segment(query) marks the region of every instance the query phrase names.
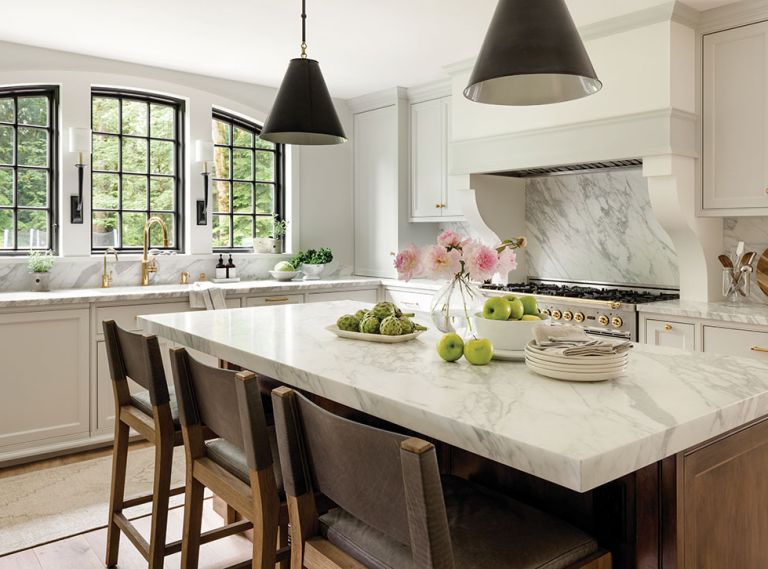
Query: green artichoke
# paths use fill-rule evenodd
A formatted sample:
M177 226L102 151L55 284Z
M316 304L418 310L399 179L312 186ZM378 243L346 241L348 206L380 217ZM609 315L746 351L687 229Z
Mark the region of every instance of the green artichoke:
M401 334L409 334L413 332L415 328L414 323L406 316L401 316L399 319L402 329Z
M371 309L370 314L375 317L381 320L385 319L386 317L396 315L397 309L393 303L387 302L379 302Z
M340 330L358 332L360 328L360 320L354 315L347 314L340 317L337 321L337 325Z
M380 332L382 335L393 336L397 336L403 334L403 326L400 320L397 316L392 315L387 317L381 321L380 328Z
M380 319L373 316L368 316L360 322L360 326L359 331L363 333L374 334L380 333Z
M367 309L360 309L362 310L358 310L355 314L355 317L360 321L362 321L366 316L369 312L369 310Z

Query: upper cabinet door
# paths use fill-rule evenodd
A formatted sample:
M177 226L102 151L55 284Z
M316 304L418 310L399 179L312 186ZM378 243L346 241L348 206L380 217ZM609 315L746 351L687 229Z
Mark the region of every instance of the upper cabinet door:
M449 165L448 162L448 146L451 139L451 97L445 97L440 100L442 109L443 121L443 166L442 170L443 174L443 200L442 217L460 218L464 215L459 204L456 194L457 187L449 183L448 176Z
M747 213L758 213L753 208L768 208L768 23L759 23L704 36L703 66L703 209L748 209Z
M411 105L411 218L427 218L440 217L442 212L447 168L444 105L440 98Z

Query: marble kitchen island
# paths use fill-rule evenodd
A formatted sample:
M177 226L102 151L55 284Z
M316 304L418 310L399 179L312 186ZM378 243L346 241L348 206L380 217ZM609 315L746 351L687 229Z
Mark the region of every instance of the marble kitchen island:
M144 330L239 365L347 407L412 430L443 444L443 469L500 487L549 509L593 533L615 554L616 567L759 567L753 562L768 559L768 488L763 480L768 458L768 365L754 360L636 345L626 376L610 382L576 384L547 379L530 372L523 363L496 362L484 367L444 363L433 348L440 334L432 329L413 342L391 345L340 340L324 328L339 316L367 305L347 301L316 304L142 316Z

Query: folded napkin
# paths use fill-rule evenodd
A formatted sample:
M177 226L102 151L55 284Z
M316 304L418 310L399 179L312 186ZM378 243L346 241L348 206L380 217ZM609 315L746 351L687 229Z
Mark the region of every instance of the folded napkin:
M195 282L190 289L190 304L191 308L204 308L208 310L226 309L227 307L223 292L220 287L216 287L207 282Z
M589 335L581 328L572 326L552 326L543 324L535 327L533 332L534 338L533 348L541 352L564 356L597 356L614 355L624 353L632 348L632 343L628 341L617 342L599 339Z

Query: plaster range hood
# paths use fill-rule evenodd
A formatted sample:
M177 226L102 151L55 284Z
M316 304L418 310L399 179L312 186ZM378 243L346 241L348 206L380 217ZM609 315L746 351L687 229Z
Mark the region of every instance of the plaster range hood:
M521 169L499 172L492 172L493 175L517 178L526 178L561 175L591 173L599 171L608 171L642 167L643 163L642 159L638 158L631 159L603 161L552 166Z

